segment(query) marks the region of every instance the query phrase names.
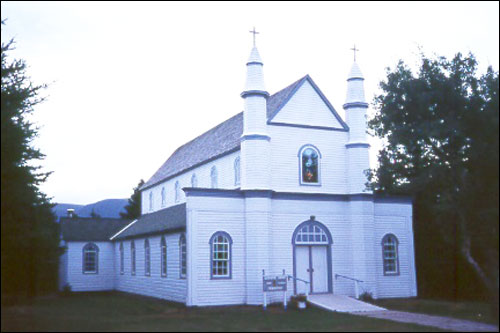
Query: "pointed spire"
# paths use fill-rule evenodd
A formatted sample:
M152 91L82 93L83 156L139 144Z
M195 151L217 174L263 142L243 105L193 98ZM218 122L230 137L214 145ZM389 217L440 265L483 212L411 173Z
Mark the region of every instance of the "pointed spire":
M255 44L255 37L258 33L254 28L249 32L253 34L253 46L249 57L247 63L247 71L245 88L241 95L243 97L253 94L253 95L258 94L267 97L269 95L265 88L263 72L263 63L257 48Z
M348 75L347 82L347 90L346 103L344 106L344 108L351 106L348 104L357 103L362 103L367 105L365 101L364 88L364 78L362 73L357 63L354 62Z
M251 51L251 53L248 59L247 64L247 65L252 64L258 64L263 65L260 55L257 48L254 46Z
M363 74L362 73L357 63L355 62L354 62L349 73L347 81L348 80L359 79L364 80Z

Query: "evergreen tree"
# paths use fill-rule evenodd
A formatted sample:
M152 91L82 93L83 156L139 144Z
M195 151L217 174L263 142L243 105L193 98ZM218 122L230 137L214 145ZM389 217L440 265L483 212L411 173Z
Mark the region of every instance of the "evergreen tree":
M40 90L46 87L33 85L26 73L26 63L22 60L10 60L7 53L12 50L13 40L1 45L1 223L1 295L16 295L33 296L41 292L56 288L59 250L59 228L52 210L52 205L46 195L39 190L38 186L45 181L49 174L40 172L38 166L33 166L33 161L41 159L45 156L31 144L37 133L37 129L27 118L33 111L34 106L43 100L39 95Z
M371 186L376 192L411 194L414 198L414 222L417 270L420 295L427 296L460 296L494 295L498 305L499 253L498 223L499 219L499 134L498 73L489 68L486 74L478 76L476 58L471 54L464 56L459 53L451 60L441 57L431 59L422 54L420 67L415 75L402 60L380 85L383 92L374 98L377 114L368 122L372 133L384 140L385 144L378 157L379 167L370 174Z
M96 213L94 207L93 207L91 212L90 217L96 219L100 219L101 217L100 215Z
M137 186L133 189L133 193L129 199L128 198L128 203L125 207L126 212L125 213L121 212L120 214L121 218L125 219L129 219L133 220L139 218L141 214L141 195L139 190L140 188L144 183L145 182L141 179Z

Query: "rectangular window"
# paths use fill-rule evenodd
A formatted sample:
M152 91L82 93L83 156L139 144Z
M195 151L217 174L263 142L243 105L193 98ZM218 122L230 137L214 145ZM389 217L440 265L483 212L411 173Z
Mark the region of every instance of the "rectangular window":
M214 242L213 247L213 254L212 273L213 277L229 277L229 242L219 243Z
M383 264L384 275L399 275L398 262L398 256L397 251L398 242L394 235L387 235L383 240L382 244Z
M185 277L186 279L187 261L187 257L186 240L184 235L182 235L180 241L180 278L184 279Z
M151 272L150 267L151 267L150 262L150 252L148 247L145 251L145 274L146 276L150 276Z
M161 250L161 273L163 277L166 277L167 275L167 252L166 245L162 245Z
M131 248L131 274L134 275L136 274L136 255L134 243L132 243Z
M96 273L97 271L97 260L96 262L97 257L96 252L88 251L85 252L84 267L84 273Z
M121 243L120 246L120 274L124 274L124 256L123 243Z

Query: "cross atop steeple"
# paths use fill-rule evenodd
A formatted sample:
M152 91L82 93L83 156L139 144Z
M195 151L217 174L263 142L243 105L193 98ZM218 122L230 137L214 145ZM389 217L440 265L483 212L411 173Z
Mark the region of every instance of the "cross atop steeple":
M253 45L255 48L256 44L256 34L258 34L260 33L256 31L255 28L255 26L252 31L248 31L253 34Z
M354 54L354 62L356 62L356 51L359 51L359 49L356 49L356 47L354 43L354 47L349 50L353 50Z

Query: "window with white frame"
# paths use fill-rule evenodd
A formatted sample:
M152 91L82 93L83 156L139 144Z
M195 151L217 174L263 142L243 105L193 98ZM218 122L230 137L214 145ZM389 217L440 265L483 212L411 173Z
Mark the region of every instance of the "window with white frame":
M320 185L320 159L321 155L318 149L311 145L306 145L301 148L299 152L300 183L300 184L305 185Z
M120 243L120 249L119 247L120 255L120 274L124 274L124 250L123 243Z
M211 188L217 188L218 186L218 175L216 166L213 166L211 169Z
M297 233L295 239L295 244L329 244L329 238L326 233L320 225L315 223L311 223L302 227Z
M163 208L166 204L166 196L165 187L162 187L161 194L161 204Z
M131 244L131 274L134 275L135 275L136 271L136 254L135 247L135 243L132 239Z
M185 277L186 279L187 269L187 253L186 242L186 238L184 234L183 233L180 237L179 242L180 264L180 278L184 279Z
M198 186L198 182L197 177L195 173L194 172L191 178L191 187L193 187L194 188Z
M87 243L83 248L83 253L82 270L84 274L97 274L98 272L98 258L99 248L93 243Z
M384 275L399 275L398 249L398 240L394 234L388 234L383 237L382 242L383 267Z
M211 249L211 278L215 279L220 278L231 278L231 260L232 240L229 234L225 232L220 231L211 236L210 242Z
M151 260L150 247L149 240L147 239L145 239L144 247L145 259L145 274L146 276L150 276L151 274Z
M236 186L240 185L240 158L239 156L235 159L234 164L234 174L235 184Z
M176 181L175 184L175 202L179 202L180 200L180 185L179 181Z
M161 252L161 275L162 277L166 277L167 275L167 246L164 235L163 237L162 235L160 244Z
M153 195L152 191L150 191L149 196L149 211L152 211L153 209Z

